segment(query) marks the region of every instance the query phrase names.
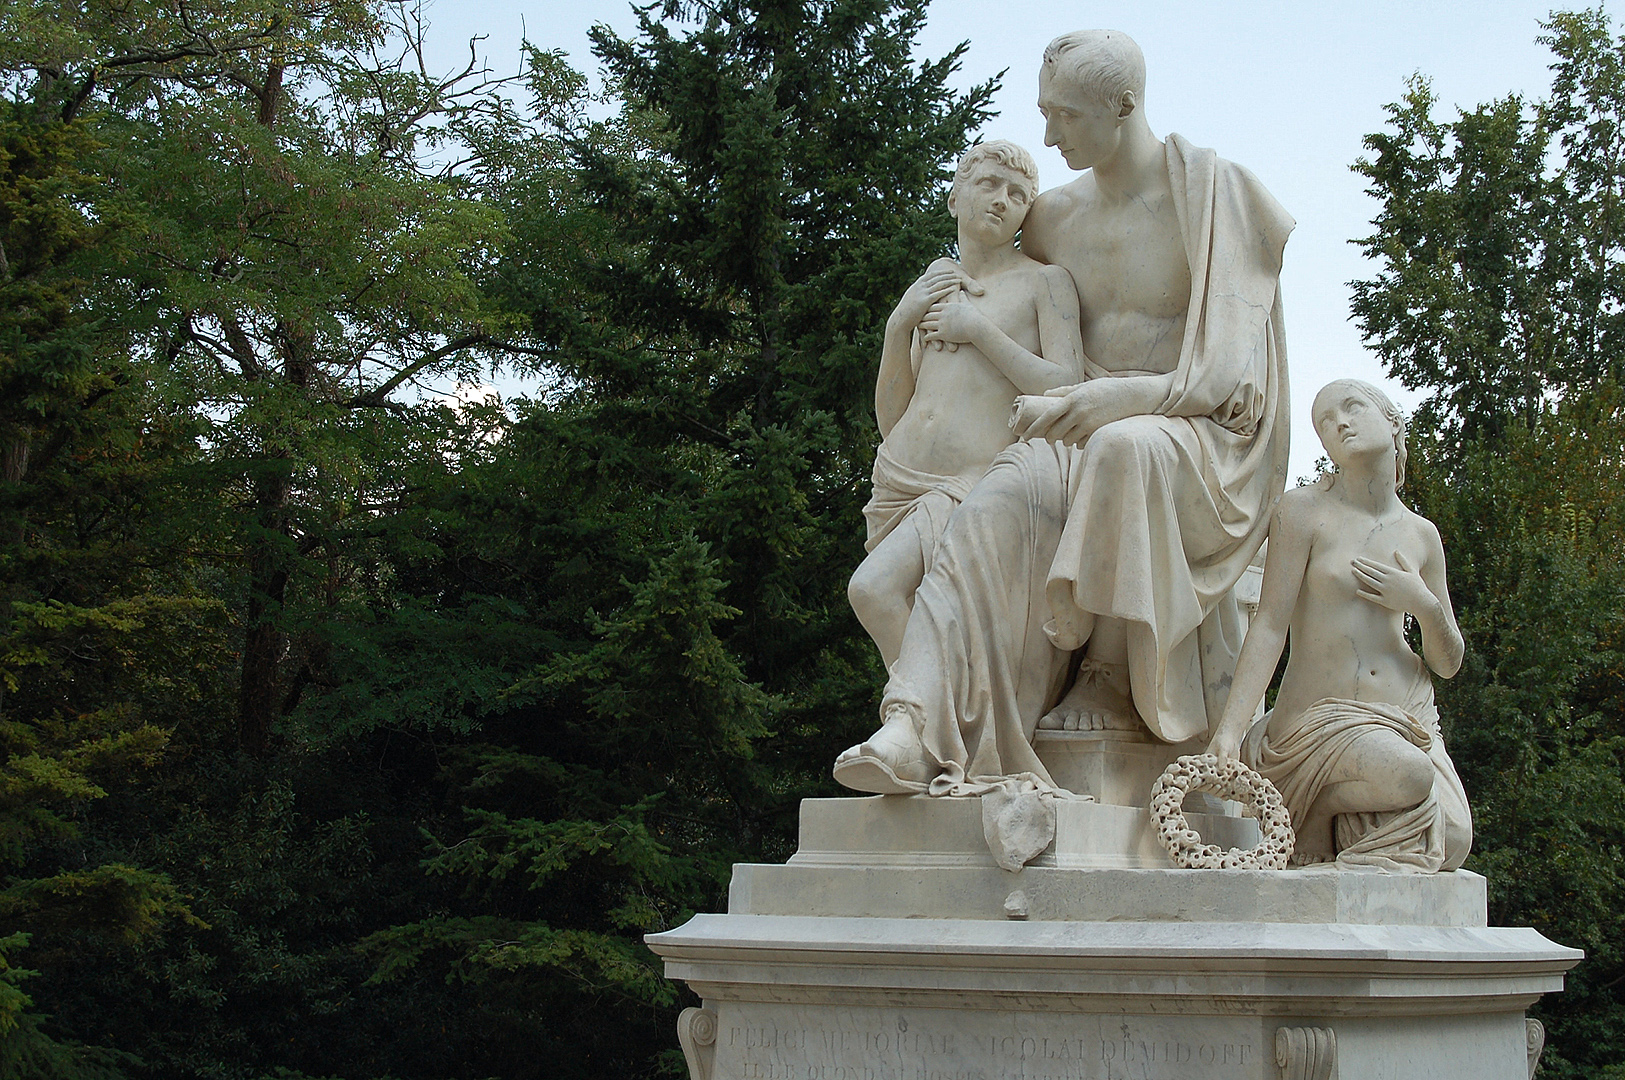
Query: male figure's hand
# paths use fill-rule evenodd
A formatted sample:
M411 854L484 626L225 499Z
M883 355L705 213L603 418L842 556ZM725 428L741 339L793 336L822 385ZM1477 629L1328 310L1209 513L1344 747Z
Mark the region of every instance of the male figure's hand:
M1122 417L1110 384L1113 380L1098 379L1068 387L1060 387L1041 395L1022 395L1018 397L1012 425L1018 438L1050 440L1076 446L1081 445L1099 428Z

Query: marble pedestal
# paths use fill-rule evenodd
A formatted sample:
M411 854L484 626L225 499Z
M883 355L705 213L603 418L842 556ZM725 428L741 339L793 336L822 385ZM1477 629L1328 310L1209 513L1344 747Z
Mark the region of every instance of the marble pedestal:
M1337 871L1195 871L1125 864L1123 819L1145 811L1107 804L1073 804L1058 818L1056 844L1019 874L997 869L981 836L978 800L878 797L804 802L801 850L784 866L736 865L727 914L707 914L647 939L671 977L685 980L705 1002L683 1014L679 1033L694 1080L1365 1080L1527 1080L1531 1073L1524 1010L1543 993L1554 992L1581 955L1528 929L1486 927L1484 880L1466 871L1423 877ZM1243 832L1251 820L1191 817L1198 828Z

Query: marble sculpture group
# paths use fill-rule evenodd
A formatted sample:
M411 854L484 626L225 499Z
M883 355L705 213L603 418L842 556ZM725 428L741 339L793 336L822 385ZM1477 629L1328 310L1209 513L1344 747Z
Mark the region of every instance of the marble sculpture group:
M834 777L859 792L968 796L1011 787L1066 797L1033 749L1035 730L1132 729L1174 744L1205 735L1218 762L1238 756L1279 788L1296 824L1295 865L1330 861L1427 872L1460 866L1471 840L1468 806L1441 739L1427 666L1446 678L1461 664L1462 640L1451 611L1438 531L1403 505L1404 419L1376 387L1342 380L1320 391L1311 418L1336 471L1283 497L1288 447L1287 365L1278 278L1292 219L1250 172L1174 135L1159 140L1141 110L1146 68L1138 47L1123 33L1090 30L1058 37L1045 52L1038 82L1047 140L1081 176L1041 195L1032 156L1007 141L977 144L960 160L947 207L958 223L959 260L939 259L906 291L888 323L875 404L883 438L875 464L867 556L851 581L850 598L890 669L878 732L838 757ZM1245 632L1234 589L1267 537L1273 538L1257 615ZM1291 660L1274 710L1253 720L1289 632ZM1421 626L1424 658L1405 642L1406 616Z

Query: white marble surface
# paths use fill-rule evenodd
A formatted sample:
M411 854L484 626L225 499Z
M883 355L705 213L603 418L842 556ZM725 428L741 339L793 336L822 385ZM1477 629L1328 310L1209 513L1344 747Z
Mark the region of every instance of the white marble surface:
M1407 508L1399 498L1407 455L1404 418L1379 388L1356 380L1339 380L1320 389L1313 410L1317 433L1336 471L1284 495L1273 520L1257 615L1250 623L1229 699L1211 740L1210 751L1222 759L1239 755L1275 783L1291 812L1299 859L1424 873L1460 867L1470 851L1472 831L1465 791L1444 746L1429 670L1448 679L1461 667L1464 645L1451 606L1443 547L1436 526ZM1253 718L1290 636L1290 653L1273 709L1261 722ZM1423 655L1414 652L1405 633L1407 615L1416 619Z
M1083 176L1038 198L1023 222L1025 253L1068 273L1081 298L1084 381L1055 395L1019 398L1011 445L919 547L923 572L884 698L882 730L840 757L837 779L884 797L804 802L800 848L787 866L736 866L727 914L705 914L645 940L705 1004L682 1012L678 1035L694 1080L1527 1080L1527 1009L1583 957L1529 929L1486 926L1484 879L1458 868L1470 836L1438 795L1445 768L1331 715L1326 728L1349 745L1317 745L1317 730L1269 731L1274 751L1304 768L1253 755L1281 786L1316 772L1299 808L1320 856L1365 844L1370 863L1288 871L1171 869L1146 812L1151 779L1219 721L1211 747L1221 758L1238 755L1294 610L1314 615L1282 694L1293 720L1332 697L1370 713L1415 751L1438 729L1421 704L1428 677L1397 631L1407 611L1421 622L1428 663L1447 676L1460 658L1435 531L1395 502L1404 438L1397 420L1341 387L1315 416L1340 477L1288 500L1298 526L1274 533L1257 600L1260 625L1236 671L1242 626L1235 587L1253 559L1286 478L1286 360L1277 277L1291 219L1247 171L1145 124L1139 50L1121 34L1091 31L1052 43L1039 78L1049 140ZM925 344L974 344L975 359L1038 353L952 291L982 288L963 268L936 268L901 307ZM1004 259L1019 168L954 207ZM1257 824L1216 805L1208 816L1185 805L1205 841L1249 847ZM1305 537L1323 535L1337 565L1313 563ZM1394 801L1428 780L1434 804ZM1331 814L1319 794L1333 789L1352 800Z
M1113 922L1132 917L1161 922L1245 922L1482 927L1485 923L1484 879L1465 870L1430 878L1418 876L1242 871L1069 870L1029 866L1016 876L994 868L837 866L746 864L736 867L730 891L730 908L733 912L776 915L809 914L851 917L1006 919L1006 900L1016 891L1023 893L1026 916L1031 921Z
M783 1006L741 1002L721 1005L711 1080L1109 1080L1268 1080L1291 1075L1276 1064L1275 1043L1282 1019L1254 1017L1015 1013L996 1015L958 1010L889 1007ZM1513 1011L1435 1020L1386 1017L1378 1021L1347 1019L1337 1023L1337 1078L1354 1080L1525 1080L1523 1020Z
M1175 135L1159 139L1145 119L1145 61L1133 41L1118 31L1082 31L1055 39L1039 67L1039 106L1047 118L1046 139L1081 176L1038 197L1023 224L1023 253L1067 272L1080 297L1085 379L1075 385L1018 398L1013 428L1022 441L1000 455L934 539L885 694L881 730L837 759L836 779L860 791L966 796L1013 777L1041 790L1055 784L1030 746L1035 727L1145 730L1170 743L1203 737L1221 705L1240 642L1240 613L1232 591L1262 542L1271 508L1284 487L1287 446L1286 352L1278 280L1291 218L1249 172ZM946 324L933 333L938 341L972 341ZM975 338L984 355L998 344Z
M1526 1080L1526 1007L1554 990L1581 955L1529 929L1486 927L1484 879L1467 871L1406 875L1328 868L1291 871L1211 871L1028 866L1015 874L994 867L980 835L976 800L887 797L805 802L801 849L788 866L737 865L727 914L698 915L680 928L647 938L671 977L683 980L705 1000L681 1028L694 1080L755 1077L997 1077L1001 1080L1208 1080L1222 1078ZM1272 1053L1281 1044L1336 1046L1337 1072L1319 1057L1279 1067ZM901 849L876 857L880 834L895 848L935 847L938 861ZM1091 814L1145 815L1131 807L1069 804Z
M1097 801L1105 804L1143 808L1148 805L1152 784L1165 768L1183 754L1201 753L1204 748L1201 739L1176 744L1157 740L1144 731L1104 730L1039 730L1034 733L1034 748L1056 784L1069 790L1089 794Z
M897 657L912 602L947 516L1015 436L1007 422L1015 396L1077 383L1083 376L1077 293L1065 269L1036 262L1012 244L1038 191L1037 167L1027 150L1000 139L974 145L960 159L947 204L957 224L957 260L938 259L907 289L887 321L875 395L876 418L882 437L873 472L873 495L864 512L867 524L866 556L848 585L852 607L889 666Z
M923 796L875 796L871 797L802 801L800 846L790 865L993 868L996 864L983 837L984 823L979 798L941 800ZM1157 838L1146 809L1078 801L1055 802L1055 835L1049 846L1029 864L1033 867L1173 867L1173 862ZM1211 842L1246 848L1258 842L1257 823L1247 818L1191 813L1188 818Z
M1145 921L1105 922L858 918L734 915L698 916L682 928L649 938L673 977L682 978L703 997L715 1023L716 1039L697 1062L696 1080L730 1077L868 1076L906 1078L935 1075L1106 1080L1209 1080L1214 1077L1281 1077L1270 1050L1281 1026L1312 1026L1334 1031L1344 1078L1523 1080L1527 1075L1523 1010L1541 994L1556 990L1579 955L1523 928Z

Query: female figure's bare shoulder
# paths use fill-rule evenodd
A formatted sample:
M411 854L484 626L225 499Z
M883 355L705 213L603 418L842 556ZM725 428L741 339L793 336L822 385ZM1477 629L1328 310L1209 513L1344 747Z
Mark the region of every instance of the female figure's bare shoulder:
M1311 483L1287 490L1280 499L1271 531L1272 539L1278 532L1303 536L1310 536L1325 523L1334 501L1329 494L1330 478L1326 477Z
M1419 552L1425 560L1443 559L1442 537L1435 523L1402 503L1405 525L1416 539Z

